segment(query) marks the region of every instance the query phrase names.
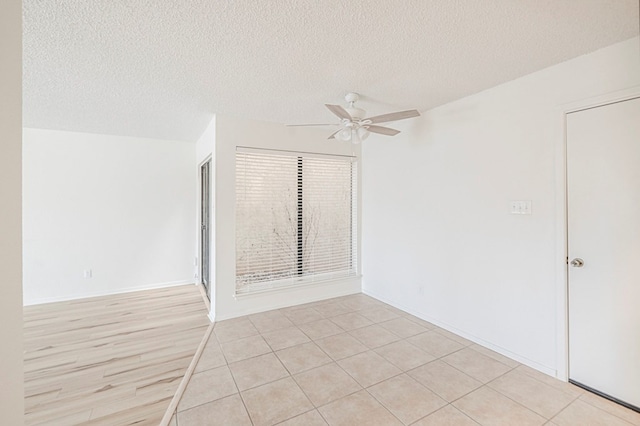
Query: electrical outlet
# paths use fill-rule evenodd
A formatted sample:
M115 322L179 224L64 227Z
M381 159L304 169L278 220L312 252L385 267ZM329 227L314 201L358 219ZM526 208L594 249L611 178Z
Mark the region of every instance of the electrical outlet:
M83 275L85 279L93 278L92 277L92 270L90 269L85 269Z
M421 284L419 287L418 285L418 294L420 295L424 295L424 288Z

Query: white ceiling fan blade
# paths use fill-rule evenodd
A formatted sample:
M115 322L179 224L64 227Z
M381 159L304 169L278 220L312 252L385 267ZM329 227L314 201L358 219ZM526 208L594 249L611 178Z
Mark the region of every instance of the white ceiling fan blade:
M335 139L335 135L341 131L341 129L339 129L339 130L330 135L327 139Z
M366 125L365 128L370 132L389 136L393 136L401 132L399 131L391 128L373 125Z
M353 120L351 116L342 106L338 105L325 104L325 105L330 111L341 119L346 119L350 121L352 121Z
M320 126L337 126L340 124L334 123L322 123L320 124L290 124L285 126L290 127L301 127Z
M372 123L380 123L394 121L416 117L421 115L417 110L406 110L408 111L403 111L385 114L372 117L364 119L367 121L369 121Z

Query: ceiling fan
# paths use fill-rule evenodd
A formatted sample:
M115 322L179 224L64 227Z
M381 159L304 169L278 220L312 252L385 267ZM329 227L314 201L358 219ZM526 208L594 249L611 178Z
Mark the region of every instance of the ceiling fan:
M335 125L340 126L340 129L330 135L327 139L338 139L346 142L350 141L357 144L366 139L371 132L388 136L393 136L401 132L400 131L387 127L376 125L379 123L383 123L421 116L417 110L410 110L391 113L366 118L366 111L355 106L355 102L359 101L359 94L351 92L345 95L345 99L348 105L345 109L339 105L324 104L328 109L341 120L339 124L313 124L291 125L292 126L320 126Z

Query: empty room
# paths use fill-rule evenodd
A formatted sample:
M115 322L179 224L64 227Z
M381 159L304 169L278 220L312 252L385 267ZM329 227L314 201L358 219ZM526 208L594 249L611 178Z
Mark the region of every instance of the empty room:
M636 268L640 245L640 6L639 0L321 1L128 1L4 0L0 7L0 126L3 136L0 159L0 273L0 408L6 425L418 425L587 425L640 426L640 273Z

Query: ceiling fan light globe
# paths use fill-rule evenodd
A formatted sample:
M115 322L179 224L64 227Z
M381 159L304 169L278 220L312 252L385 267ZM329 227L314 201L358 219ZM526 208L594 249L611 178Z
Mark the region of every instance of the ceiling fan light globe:
M351 140L352 138L352 133L350 128L346 128L342 130L336 135L339 140L347 142Z
M360 127L359 129L358 127L357 134L358 138L360 141L364 141L369 135L370 133L366 128L362 127Z

